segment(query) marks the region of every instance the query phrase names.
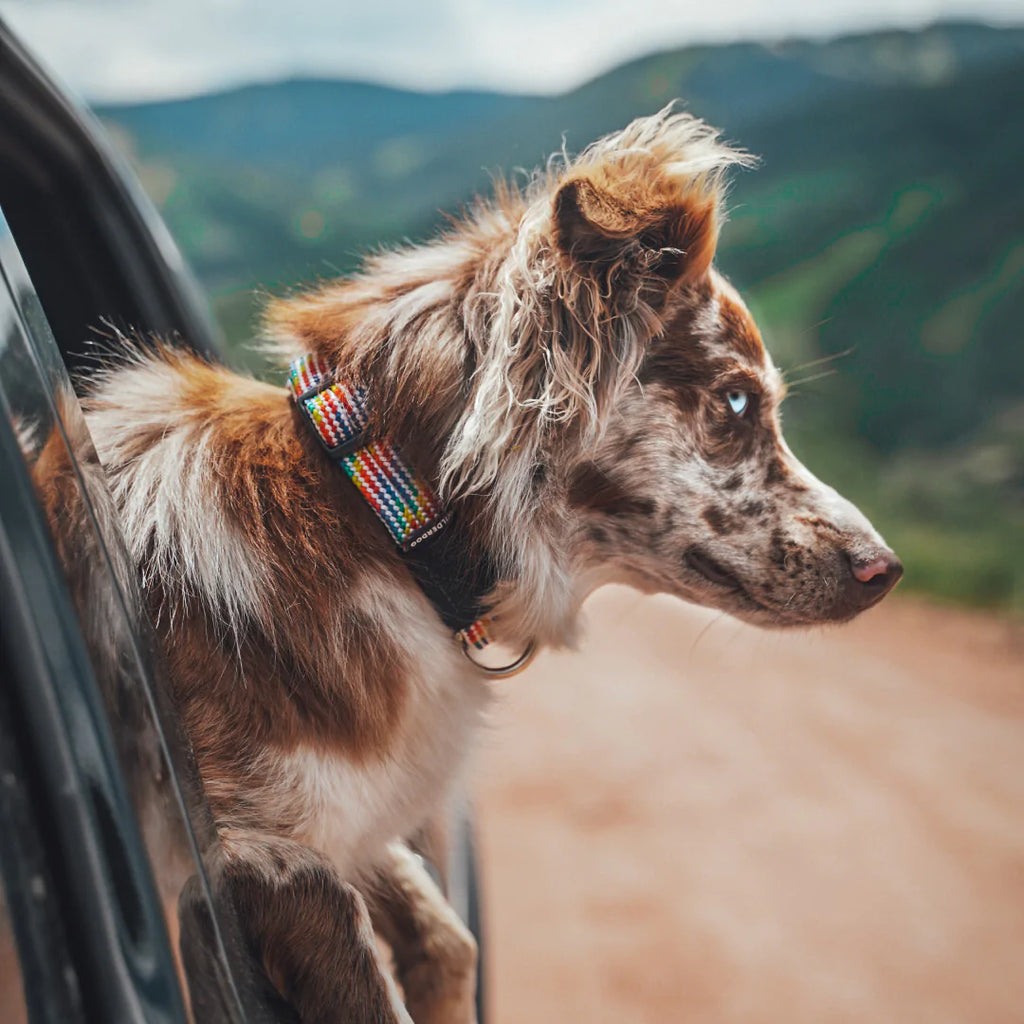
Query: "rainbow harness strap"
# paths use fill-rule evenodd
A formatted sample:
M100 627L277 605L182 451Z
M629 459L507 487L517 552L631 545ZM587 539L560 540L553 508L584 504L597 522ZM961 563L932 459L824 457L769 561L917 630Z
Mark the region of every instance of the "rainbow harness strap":
M492 588L495 579L488 566L472 568L460 563L448 529L452 518L429 483L413 471L396 447L387 439L366 440L365 434L368 422L366 389L348 382L332 380L328 370L315 355L307 355L292 362L288 381L295 402L330 458L337 462L389 532L417 580L441 616L464 644L481 650L490 642L479 596Z

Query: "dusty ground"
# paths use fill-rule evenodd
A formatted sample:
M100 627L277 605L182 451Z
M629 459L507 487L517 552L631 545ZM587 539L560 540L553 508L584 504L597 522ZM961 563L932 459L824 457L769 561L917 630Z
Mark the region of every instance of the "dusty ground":
M675 602L609 588L590 602L588 639L579 655L544 655L528 673L508 682L481 759L477 792L488 917L492 1020L498 1023L651 1022L1019 1024L1024 1020L1024 629L994 619L893 598L849 627L808 634L768 634Z
M768 634L681 604L609 589L590 603L588 639L578 655L544 655L528 673L507 683L481 758L477 795L489 936L492 1024L845 1024L1022 1024L1024 1020L1024 626L893 598L849 627L811 634ZM17 977L0 927L0 1022L16 1021Z

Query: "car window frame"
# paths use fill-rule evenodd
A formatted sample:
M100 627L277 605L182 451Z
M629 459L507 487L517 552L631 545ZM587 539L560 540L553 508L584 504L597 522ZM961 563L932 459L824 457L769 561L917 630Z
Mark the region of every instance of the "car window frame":
M0 404L4 413L0 439L0 478L6 481L0 506L0 554L3 566L2 608L7 652L6 690L41 818L45 822L46 854L57 890L86 1019L176 1023L187 1020L182 993L171 981L175 972L160 905L90 659L14 425L20 411L10 406L10 392L0 385ZM33 292L13 239L0 212L0 306L6 347L20 344L34 365L34 376L22 361L17 386L22 395L35 390L59 425L51 384L39 362L36 342L46 323L40 307L31 308Z

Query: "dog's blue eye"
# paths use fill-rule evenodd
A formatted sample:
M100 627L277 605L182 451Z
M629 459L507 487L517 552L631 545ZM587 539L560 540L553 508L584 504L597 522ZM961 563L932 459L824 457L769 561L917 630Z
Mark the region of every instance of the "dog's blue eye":
M732 411L739 416L743 416L748 407L749 399L747 392L737 390L728 392L726 397Z

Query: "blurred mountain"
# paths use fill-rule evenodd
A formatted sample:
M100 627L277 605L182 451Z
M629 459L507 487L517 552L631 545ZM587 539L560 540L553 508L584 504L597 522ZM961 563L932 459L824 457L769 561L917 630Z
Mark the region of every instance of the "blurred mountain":
M267 168L297 171L349 159L353 148L371 147L396 137L449 131L459 124L468 128L516 109L523 100L498 93L466 91L426 94L361 82L308 79L298 79L282 82L248 85L225 92L174 101L110 108L105 112L132 133L142 148L157 151L173 150L211 160L254 163Z
M361 252L378 244L425 237L475 192L488 191L492 174L537 166L564 142L570 152L675 98L763 159L760 168L737 179L718 262L748 296L780 365L797 378L835 372L798 388L787 406L788 430L816 470L841 484L877 515L897 525L888 532L918 552L923 586L960 597L1024 605L1024 267L1024 31L942 23L920 32L874 33L829 41L694 47L642 57L559 97L512 96L483 92L418 93L354 82L297 80L251 86L187 100L103 108L99 112L130 152L146 184L205 284L233 342L249 333L258 290L352 270Z

